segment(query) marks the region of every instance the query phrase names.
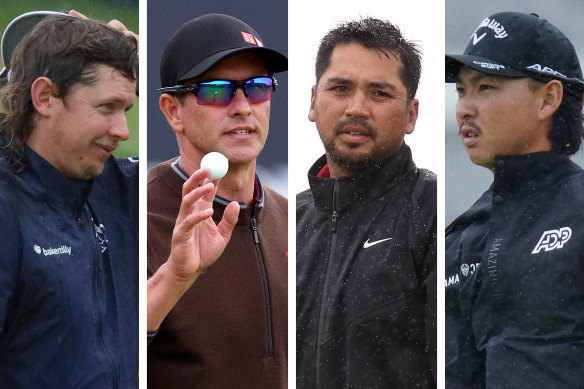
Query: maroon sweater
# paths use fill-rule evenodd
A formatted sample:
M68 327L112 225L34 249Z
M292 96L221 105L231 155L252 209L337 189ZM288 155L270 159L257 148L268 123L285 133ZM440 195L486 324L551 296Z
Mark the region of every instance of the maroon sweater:
M214 265L204 271L164 320L159 331L148 347L148 388L287 388L287 199L264 186L262 199L256 204L253 219L247 206L242 206L232 237L224 252ZM172 169L170 160L153 167L148 176L148 276L152 275L169 257L172 232L180 206L183 178ZM214 204L214 220L219 221L227 203L216 197ZM254 219L257 224L257 241L252 230Z

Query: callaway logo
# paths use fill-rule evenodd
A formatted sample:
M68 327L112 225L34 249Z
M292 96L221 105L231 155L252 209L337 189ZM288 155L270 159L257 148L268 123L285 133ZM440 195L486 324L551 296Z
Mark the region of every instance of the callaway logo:
M543 248L546 252L552 250L557 249L561 249L564 245L570 239L572 234L572 230L568 227L563 227L558 230L553 230L545 231L541 237L539 241L533 250L531 254L536 254L540 252Z
M476 31L472 36L473 41L473 45L475 45L479 42L486 36L486 32L484 33L479 37L477 37Z
M369 238L363 245L363 248L368 248L375 245L385 241L391 240L393 238L385 238L387 239L376 240L378 241L369 242Z
M40 255L42 253L46 256L65 254L71 255L71 246L69 246L63 245L57 248L50 248L46 249L42 248L38 245L34 245L34 251L38 254Z
M506 28L494 19L485 18L481 23L475 30L471 37L472 39L473 45L475 45L481 41L486 35L486 32L479 37L477 34L478 30L484 27L493 30L494 34L494 38L499 39L505 39L508 35L505 29Z

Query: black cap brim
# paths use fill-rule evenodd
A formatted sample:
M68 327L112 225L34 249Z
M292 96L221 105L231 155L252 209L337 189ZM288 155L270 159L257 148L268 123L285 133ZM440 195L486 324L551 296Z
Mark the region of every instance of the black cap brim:
M478 56L466 55L446 55L445 71L446 70L445 76L447 84L456 82L461 65L464 65L479 72L494 75L505 77L529 77L524 73L508 66L486 58Z
M178 78L177 83L183 82L187 80L195 78L203 74L222 60L237 53L246 52L250 52L256 54L263 60L266 65L267 70L270 75L280 72L286 71L288 67L288 61L287 57L275 50L263 47L248 47L244 48L238 48L222 51L209 56L189 70L183 75Z

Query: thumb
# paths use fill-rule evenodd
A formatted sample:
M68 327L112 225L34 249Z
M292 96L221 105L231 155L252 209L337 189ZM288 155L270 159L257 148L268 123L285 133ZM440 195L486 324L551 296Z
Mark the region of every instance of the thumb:
M217 226L218 230L225 240L228 241L230 238L233 229L238 219L240 207L238 203L233 201L225 208L221 222Z

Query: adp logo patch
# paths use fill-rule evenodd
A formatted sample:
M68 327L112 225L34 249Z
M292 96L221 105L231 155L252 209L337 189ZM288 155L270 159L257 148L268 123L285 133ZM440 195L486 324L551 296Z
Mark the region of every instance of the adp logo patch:
M553 230L545 231L541 237L539 241L533 250L531 254L537 254L543 249L546 251L562 248L566 242L568 242L571 237L572 233L571 229L568 227L564 227L557 230Z

